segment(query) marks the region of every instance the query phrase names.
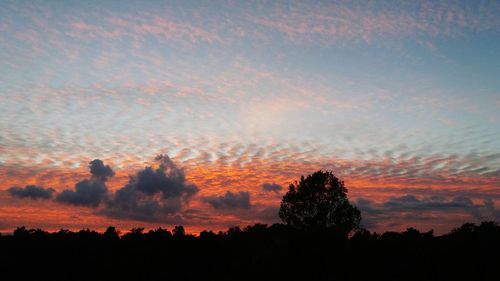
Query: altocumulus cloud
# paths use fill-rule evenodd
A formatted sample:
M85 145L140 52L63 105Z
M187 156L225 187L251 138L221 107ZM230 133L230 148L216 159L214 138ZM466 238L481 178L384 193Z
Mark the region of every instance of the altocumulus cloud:
M211 205L214 209L221 210L245 209L249 209L251 206L250 200L250 196L249 192L243 192L243 191L236 193L230 192L232 191L227 191L224 195L218 196L208 196L203 198L202 201Z
M128 184L117 190L113 198L106 201L106 206L101 212L105 215L116 218L124 218L145 221L167 222L178 223L182 222L182 212L183 208L193 195L198 192L198 187L186 181L184 170L176 166L170 158L166 155L159 155L155 160L159 162L159 167L156 169L150 166L146 167L130 178Z
M19 187L12 187L7 190L10 195L16 197L20 198L41 199L51 199L55 191L53 188L45 188L33 185L28 185L23 188Z
M108 198L108 190L105 182L115 174L110 167L106 165L99 159L95 159L89 163L89 167L91 174L91 178L83 180L77 183L74 190L64 190L56 197L56 201L66 204L69 204L78 206L97 207L104 199Z

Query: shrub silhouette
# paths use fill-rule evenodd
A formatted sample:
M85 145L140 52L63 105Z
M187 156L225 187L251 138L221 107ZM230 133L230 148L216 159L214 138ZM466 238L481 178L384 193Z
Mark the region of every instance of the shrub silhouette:
M305 178L302 176L299 182L292 183L289 187L289 191L285 195L282 200L279 212L279 217L287 224L300 229L313 230L318 230L330 228L334 228L346 233L359 227L361 216L360 211L350 203L347 197L347 190L344 185L344 182L333 175L332 171L322 171L320 170Z

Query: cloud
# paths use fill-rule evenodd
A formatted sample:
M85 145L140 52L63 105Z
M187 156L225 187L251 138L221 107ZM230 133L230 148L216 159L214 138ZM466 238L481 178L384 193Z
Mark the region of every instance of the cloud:
M95 159L89 163L90 172L91 172L93 178L97 178L102 180L103 182L107 181L110 177L114 176L114 172L113 171L109 165L104 165L103 161L98 159Z
M269 192L275 192L277 193L282 190L282 186L279 185L274 183L264 183L262 186L263 190Z
M383 206L389 209L397 211L401 211L417 209L417 210L438 209L447 209L461 207L463 206L463 203L466 203L463 197L459 198L454 198L449 202L442 201L444 200L440 198L419 199L413 195L403 195L405 196L391 197L390 199L383 203Z
M428 1L420 1L416 3L400 3L388 6L375 3L366 5L355 2L349 3L337 3L328 1L323 3L307 4L297 1L285 6L273 2L269 3L270 12L264 16L248 15L248 20L268 30L274 30L293 42L323 44L342 44L342 42L364 42L368 43L388 37L392 39L396 37L421 39L431 36L452 36L463 33L468 30L480 31L498 28L500 22L495 16L500 7L495 3L476 2L471 5L457 5L456 3ZM424 40L420 40L424 44L431 44Z
M202 201L210 205L215 209L220 210L246 209L248 209L251 207L250 198L250 193L242 191L237 193L234 193L230 191L226 191L225 195L217 196L208 196L203 198Z
M98 207L101 202L109 196L107 187L105 183L108 179L114 175L114 173L110 166L106 165L99 159L96 159L88 163L91 175L91 179L86 179L79 182L75 185L75 190L64 190L56 197L56 201L67 204L79 206Z
M102 200L108 196L108 190L104 182L98 180L92 179L87 179L77 183L75 186L75 190L64 190L56 197L56 201L63 203L68 204L79 206L98 207Z
M106 40L112 41L124 38L130 38L138 47L144 41L146 37L154 37L163 42L167 42L172 41L185 47L191 47L198 43L213 44L218 43L222 43L222 38L216 33L201 26L194 25L192 22L183 22L170 18L164 12L160 15L156 13L147 13L140 16L131 15L125 16L116 14L97 24L84 18L80 18L69 24L70 27L66 35L76 39L86 39L99 41Z
M268 206L264 206L258 210L257 211L255 215L256 219L266 223L275 223L280 221L278 214L279 212L279 206L274 205L270 205Z
M143 221L168 222L177 223L182 221L182 211L184 206L194 194L198 193L198 187L186 181L184 170L177 167L167 155L161 155L154 159L160 163L158 169L148 166L141 170L135 175L130 177L128 184L117 190L114 196L111 200L107 201L102 213L108 216L118 218L125 218Z
M500 210L497 209L493 200L488 198L476 203L468 197L462 196L457 196L447 197L441 196L419 197L412 194L408 194L401 196L393 196L382 202L376 202L372 200L364 198L359 198L355 204L361 211L363 216L362 226L369 228L377 228L380 224L392 223L392 226L400 226L408 223L413 224L417 222L423 225L436 225L456 218L458 222L463 221L463 216L468 216L470 219L479 221L500 219Z
M65 189L56 196L55 201L64 204L94 208L102 207L95 212L98 214L120 219L130 219L148 222L157 222L177 224L185 223L184 217L192 216L185 207L186 203L199 191L197 186L186 181L184 170L176 166L172 160L166 155L160 155L154 159L159 163L157 168L148 166L140 170L134 175L129 177L128 183L114 193L109 192L106 181L115 175L112 168L98 159L89 162L90 178L82 180L75 184L74 189ZM43 198L50 199L55 190L33 186L27 186L26 188L12 187L8 191L12 196L21 197Z
M52 198L53 194L56 191L52 188L45 188L33 185L28 185L23 188L19 187L12 187L7 190L10 195L16 197L21 198L42 199L48 199Z

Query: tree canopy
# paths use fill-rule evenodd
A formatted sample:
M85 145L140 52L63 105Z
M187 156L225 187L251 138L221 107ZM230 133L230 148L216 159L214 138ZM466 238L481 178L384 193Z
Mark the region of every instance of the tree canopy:
M299 182L291 183L288 191L284 196L282 200L279 212L279 217L287 224L298 228L310 230L334 228L348 232L354 229L358 228L361 218L360 212L355 206L351 205L347 197L347 190L343 181L338 178L330 171L322 171L320 170L305 178L302 176Z

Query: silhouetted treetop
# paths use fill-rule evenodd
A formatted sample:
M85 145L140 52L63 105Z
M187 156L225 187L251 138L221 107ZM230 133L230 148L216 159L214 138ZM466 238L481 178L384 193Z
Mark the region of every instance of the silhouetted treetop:
M347 197L347 191L343 181L333 175L332 171L322 171L320 170L305 178L302 176L299 182L292 183L289 187L289 191L285 195L282 200L279 212L279 216L285 223L298 228L312 230L331 228L336 228L343 231L348 232L358 227L361 220L361 216L360 212L355 206L351 205Z
M109 226L103 234L105 238L111 239L118 240L120 236L119 230L118 232L115 227L111 226Z
M176 237L181 237L185 236L185 231L184 227L179 225L180 226L175 226L172 232L173 236Z

